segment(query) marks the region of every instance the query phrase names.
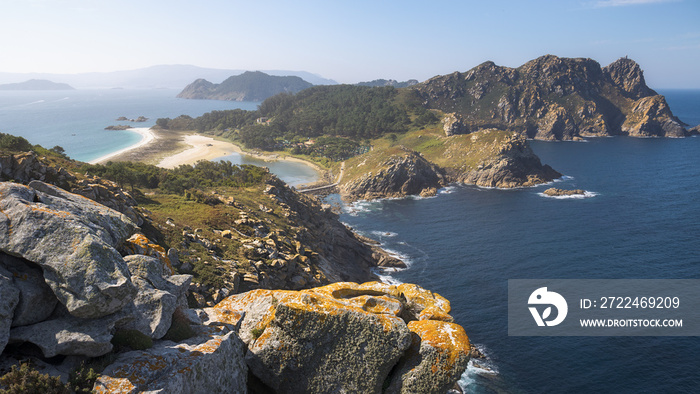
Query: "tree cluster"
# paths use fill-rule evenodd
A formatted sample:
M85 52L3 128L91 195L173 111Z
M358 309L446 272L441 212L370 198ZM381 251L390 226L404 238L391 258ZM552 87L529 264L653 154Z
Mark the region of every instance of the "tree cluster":
M228 161L220 162L200 161L193 166L189 165L182 165L174 169L164 169L151 165L135 162L110 162L94 165L86 164L81 167L81 171L117 182L122 187L129 186L133 189L137 187L152 189L159 189L165 193L183 194L190 189L207 189L215 187L246 187L261 183L270 175L267 169L251 165L235 165Z

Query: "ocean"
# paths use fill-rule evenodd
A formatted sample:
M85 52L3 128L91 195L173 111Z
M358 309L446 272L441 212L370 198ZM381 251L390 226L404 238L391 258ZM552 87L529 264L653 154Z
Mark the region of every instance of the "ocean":
M357 231L381 241L384 247L409 262L409 269L385 274L387 280L416 283L450 299L454 318L464 327L473 344L486 354L489 360L475 360L459 382L467 393L637 392L695 392L700 385L697 356L700 352L700 341L693 337L509 337L507 329L507 280L553 278L700 278L700 138L672 139L613 138L590 139L586 142L530 142L540 159L566 176L553 184L558 187L586 189L589 198L553 199L540 194L548 185L514 190L500 190L454 185L441 190L437 197L363 202L344 207L340 219ZM119 116L151 118L144 126L151 126L158 117L175 117L182 113L194 116L213 110L233 108L253 109L258 103L245 103L175 99L175 91L118 91L0 92L0 132L16 134L47 147L61 144L72 158L88 161L138 142L138 136L129 132L102 131ZM700 90L661 90L675 114L692 127L700 123ZM284 165L273 170L284 179L305 178L302 170Z
M480 367L471 365L459 384L470 393L670 392L697 392L700 382L699 366L700 342L697 337L508 337L507 279L700 279L700 138L671 139L595 138L584 142L530 142L539 158L566 176L553 184L513 190L499 190L455 185L445 188L436 197L360 202L345 208L340 220L359 232L381 241L383 246L411 264L408 269L388 274L390 280L415 283L449 298L456 321L464 327L472 342L488 356L488 361L475 360ZM663 91L676 115L691 126L700 124L700 91ZM589 191L587 198L554 199L540 193L551 186Z

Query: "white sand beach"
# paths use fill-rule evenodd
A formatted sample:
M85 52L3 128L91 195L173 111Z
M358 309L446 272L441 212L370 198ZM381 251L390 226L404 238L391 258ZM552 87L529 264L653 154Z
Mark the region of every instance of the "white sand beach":
M228 155L232 153L241 153L240 148L233 143L216 140L210 137L199 135L188 135L184 137L184 142L192 147L184 151L165 158L156 166L166 168L175 168L181 165L188 164L194 164L198 161L203 160L209 160Z
M238 146L229 142L217 140L211 137L200 135L188 135L184 137L184 142L192 147L184 151L165 158L156 166L166 168L174 168L184 164L194 164L198 161L203 160L210 160L235 153L249 156L266 161L285 161L302 163L311 167L321 174L324 170L314 163L293 157L281 157L277 155L268 155L245 152Z
M91 164L97 164L106 162L113 158L131 150L146 146L155 140L156 138L153 132L148 128L131 128L127 131L135 132L141 135L142 139L137 143L121 150L109 154L96 159L89 162Z

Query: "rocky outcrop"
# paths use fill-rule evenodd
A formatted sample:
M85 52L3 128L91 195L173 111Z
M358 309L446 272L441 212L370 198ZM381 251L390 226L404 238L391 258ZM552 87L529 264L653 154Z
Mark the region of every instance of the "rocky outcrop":
M3 302L0 311L0 353L8 341L12 344L33 343L48 357L63 355L101 356L112 349L111 339L117 330L138 330L144 335L155 339L163 337L171 325L172 316L177 308L186 305L185 294L190 285L191 275L172 275L172 268L162 259L141 255L122 256L118 251L136 229L135 224L121 214L86 198L38 181L31 181L28 186L12 183L0 183L0 286Z
M461 117L454 113L446 115L442 120L443 124L443 129L446 136L451 136L457 134L468 134L468 127L465 123L461 118Z
M603 68L603 72L612 83L623 91L627 97L636 100L645 97L658 95L655 91L651 89L647 86L640 66L634 61L626 57L619 59L607 66Z
M632 107L631 113L627 117L621 127L622 132L635 137L683 137L689 134L687 130L682 126L680 121L673 115L664 97L659 95L642 98L636 101Z
M435 77L413 87L425 102L427 107L459 115L464 125L461 129L471 131L492 128L517 131L531 138L550 140L570 140L590 136L605 136L616 135L677 137L689 135L681 123L671 112L664 99L646 85L642 71L638 64L628 58L620 59L603 68L593 59L572 59L546 55L528 62L518 68L500 67L489 61L465 73L456 73Z
M262 101L267 98L283 92L292 93L296 93L313 85L296 76L272 76L258 71L254 72L247 71L240 75L230 77L220 84L214 84L203 79L198 79L191 84L184 88L182 92L177 95L178 98L195 99L206 99L236 101Z
M269 390L280 393L326 392L380 392L386 384L392 383L393 392L410 392L414 388L441 388L453 386L466 367L469 356L469 341L462 328L452 323L449 302L440 296L414 285L393 286L376 282L361 284L339 283L299 292L259 290L226 298L215 307L203 310L204 321L209 324L240 325L240 337L247 345L246 361L251 372ZM411 365L408 369L396 368L397 365Z
M514 134L498 145L498 154L486 156L476 167L459 172L451 171L452 178L457 182L485 187L507 188L532 186L543 183L549 182L562 176L548 165L543 165L540 160L534 153L523 136Z
M544 191L543 194L554 197L555 196L564 196L585 195L587 191L580 189L569 190L563 189L553 188L549 188Z
M418 153L402 147L399 152L387 158L377 167L373 169L376 173L368 172L358 178L345 183L340 186L341 192L346 199L353 200L369 199L392 197L404 197L410 195L417 195L426 196L435 195L438 189L447 185L447 180L443 170L428 161Z
M412 335L412 344L398 365L384 393L427 393L442 394L451 389L467 367L471 355L463 350L469 349L470 345L462 327L454 323L434 320L409 321L408 327Z
M67 188L71 182L75 181L75 177L70 172L63 168L44 164L34 152L29 152L18 154L0 154L0 181L11 181L24 183L28 183L33 180L38 180L57 185L60 187Z
M131 195L114 182L94 176L87 175L85 179L78 180L73 183L73 187L69 190L73 193L83 196L117 211L125 215L136 224L140 227L144 222L143 215L136 209L137 203Z
M247 392L247 367L244 360L244 345L234 332L224 328L208 327L200 327L198 335L179 343L165 341L158 343L150 349L143 351L133 351L120 354L115 361L103 371L93 387L95 393L130 393L153 392L179 394L215 392L243 393Z
M0 218L0 250L5 253L21 257L42 267L45 280L62 304L66 305L72 315L83 318L97 318L116 312L126 305L133 297L135 290L129 278L128 269L117 249L135 230L135 225L123 215L85 198L67 192L54 186L33 180L30 187L12 183L0 183L0 211L4 213Z

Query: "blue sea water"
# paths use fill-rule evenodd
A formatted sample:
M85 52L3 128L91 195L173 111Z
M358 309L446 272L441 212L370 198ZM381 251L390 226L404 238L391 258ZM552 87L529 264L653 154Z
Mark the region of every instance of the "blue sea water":
M700 339L692 337L509 337L507 327L507 279L584 278L700 278L700 138L670 139L641 139L619 137L591 139L586 142L530 142L541 160L566 175L556 187L584 189L590 193L588 198L554 199L540 195L549 185L513 190L484 189L470 186L449 186L436 197L363 202L346 208L340 219L359 232L381 241L384 247L411 263L408 269L390 274L390 280L417 283L450 299L455 320L464 326L472 342L489 356L488 362L478 361L482 368L471 366L460 382L467 392L481 393L500 392L564 393L575 392L697 392L700 382ZM700 124L700 91L663 91L674 112L687 124Z
M488 361L479 361L481 368L472 365L460 382L467 392L481 393L500 392L696 392L700 384L699 368L700 340L694 337L508 337L507 332L507 279L550 278L700 278L700 138L666 139L601 138L582 143L530 142L542 160L567 176L555 186L586 189L593 197L581 199L551 199L538 194L548 186L513 190L490 190L467 186L449 186L434 198L390 200L358 204L347 208L340 218L358 231L381 241L388 248L411 264L408 269L390 274L389 279L420 284L450 299L456 321L464 326L472 342L490 357ZM253 109L258 103L245 103L175 99L175 91L96 90L55 92L0 92L0 132L17 134L46 147L62 145L73 158L87 161L131 145L140 139L135 133L102 130L120 116L151 118L144 126L152 126L158 117L195 116L208 111L235 108ZM662 90L675 114L692 127L700 123L700 90ZM302 172L284 165L280 171L304 177Z

